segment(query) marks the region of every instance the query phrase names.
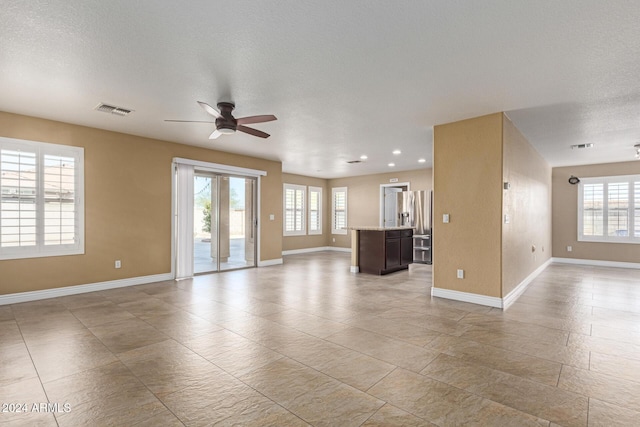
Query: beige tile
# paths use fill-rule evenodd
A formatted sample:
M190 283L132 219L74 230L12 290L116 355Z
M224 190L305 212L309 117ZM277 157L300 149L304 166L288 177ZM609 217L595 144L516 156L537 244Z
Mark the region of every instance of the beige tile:
M349 327L343 323L336 322L317 316L289 309L265 317L279 324L299 330L306 333L320 338L324 338L332 334Z
M417 372L424 368L427 364L437 356L437 353L405 342L356 328L350 328L327 337L328 340L368 355L394 365Z
M48 402L47 397L38 378L31 378L9 384L0 384L0 404L19 404L6 407L7 412L0 412L0 423L4 426L32 426L53 427L57 426L56 420L53 413L34 411L34 404L39 408L39 404Z
M400 308L393 308L378 316L383 319L393 320L421 327L424 327L433 331L451 335L460 335L467 330L469 326L447 318L427 315L413 311Z
M635 344L640 344L640 325L638 325L638 330L623 329L623 328L612 326L608 326L597 324L592 324L591 336Z
M217 381L222 376L227 375L217 367L196 353L173 340L168 340L119 354L120 359L131 371L138 378L156 395L161 396L177 391L200 381L208 380Z
M418 325L405 323L401 321L396 321L373 316L358 316L344 321L344 323L350 326L407 342L414 345L421 346L426 345L442 333Z
M283 357L283 355L225 329L221 329L184 342L185 346L212 363L235 376L240 376L270 363Z
M15 320L5 320L0 322L0 342L4 346L19 344L22 344L24 341L20 330Z
M481 330L490 331L499 334L521 335L530 339L535 339L542 342L548 342L554 344L565 345L569 336L569 332L528 323L525 322L526 318L521 321L508 320L501 316L489 315L478 313L471 313L459 321L463 324L470 324L476 328L469 330Z
M575 368L568 366L563 366L559 382L558 387L593 398L624 407L633 410L640 408L640 383L610 376L600 373Z
M166 412L164 405L144 386L122 390L106 399L87 401L71 406L70 412L57 415L57 420L60 426L115 425L134 425Z
M29 353L24 343L20 341L6 344L4 341L0 341L0 386L19 382L38 377L37 372L33 364ZM1 398L0 403L8 403Z
M409 413L389 404L386 404L381 408L362 425L362 427L423 427L436 426L436 424L432 424L425 420L417 417Z
M100 302L92 305L78 308L70 309L71 313L87 327L97 326L102 324L135 318L132 314L110 301Z
M503 333L498 334L491 331L487 331L474 329L466 332L460 336L464 339L470 340L488 345L522 353L539 358L584 369L588 368L589 358L589 351L577 348L570 348L563 344L554 344L519 335Z
M160 332L145 322L136 318L104 324L89 328L94 335L103 342L105 346L115 353L120 353L128 351L166 340L168 336Z
M568 346L574 348L584 351L598 352L599 353L613 355L633 359L640 361L640 343L625 342L606 338L597 337L575 334L571 334L568 342Z
M98 292L90 292L88 293L84 293L73 295L66 296L58 298L58 299L66 308L71 310L85 307L90 306L96 304L101 304L108 301L110 301Z
M0 322L9 321L14 321L15 317L11 308L11 306L0 306Z
M559 363L539 358L525 354L495 347L456 337L443 336L433 341L429 347L432 351L445 353L463 360L467 361L549 385L556 386L562 365Z
M386 377L367 392L372 395L404 410L438 425L500 425L541 426L548 425L548 421L530 415L432 379L399 368Z
M604 402L594 398L590 398L589 401L589 427L608 427L613 426L626 427L637 427L640 419L640 411L627 409L610 403Z
M165 315L147 317L144 321L159 331L179 342L183 342L209 333L217 331L222 329L222 327L192 314L188 312L181 311Z
M621 357L609 354L603 354L595 352L591 352L590 369L592 371L623 379L639 382L640 384L640 360L636 359L630 359L625 357Z
M150 297L135 299L134 301L119 303L120 307L137 317L144 320L151 317L166 315L181 311L181 309L156 298Z
M79 334L60 338L54 341L48 340L35 343L30 341L28 347L34 364L42 381L47 382L93 368L109 364L117 360L114 354L97 338L88 334Z
M187 410L180 406L179 400L184 402L189 394L197 391L191 389L186 389L173 396L167 396L166 400L168 405L186 425L193 426L286 426L307 426L307 424L298 417L274 402L246 387L241 389L225 389L222 393L204 389L197 390L201 398L203 392L207 397L205 406L192 407Z
M538 417L552 421L567 426L584 426L587 421L588 399L584 396L509 374L495 370L450 356L441 354L420 373L431 378L468 391L472 393Z
M52 401L61 402L68 402L74 407L86 402L95 401L106 401L112 396L117 394L125 390L141 388L143 385L140 381L125 365L118 361L110 364L90 369L55 380L44 383L44 388L47 394Z
M307 422L315 426L359 426L384 404L381 401L310 368L289 359L281 359L241 377L242 381L276 402L280 404Z

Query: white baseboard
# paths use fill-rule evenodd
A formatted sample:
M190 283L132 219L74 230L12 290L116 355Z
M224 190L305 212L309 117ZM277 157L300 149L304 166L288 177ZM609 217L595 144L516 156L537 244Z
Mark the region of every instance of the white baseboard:
M360 272L359 267L360 266L352 266L354 265L350 266L350 273L358 273Z
M160 274L123 279L95 283L35 291L24 292L5 295L0 295L0 305L14 304L38 300L98 291L164 281L174 279L171 273Z
M518 299L520 295L524 292L534 279L552 263L552 257L544 263L530 274L515 288L506 296L502 298L502 308L506 309Z
M351 248L346 248L329 246L320 247L306 248L292 250L282 251L282 256L315 252L328 251L347 252L351 253Z
M551 259L553 263L565 264L584 265L593 266L608 267L621 268L636 269L640 269L640 263L622 262L613 261L595 260L584 259L570 258L559 258L555 257Z
M281 258L277 259L273 259L260 261L258 263L258 267L264 267L268 266L279 265L283 264L283 259Z
M439 297L454 300L476 304L498 308L502 308L502 299L498 297L493 297L477 294L433 287L431 289L431 295L435 297Z

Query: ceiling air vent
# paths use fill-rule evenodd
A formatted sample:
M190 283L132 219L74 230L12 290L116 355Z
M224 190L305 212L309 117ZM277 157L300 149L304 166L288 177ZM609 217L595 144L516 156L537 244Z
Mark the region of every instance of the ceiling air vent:
M571 148L574 149L580 149L591 148L595 145L592 143L587 143L585 144L581 144L571 145Z
M103 103L99 103L95 108L95 110L103 112L117 115L122 116L126 116L134 110L132 110L128 109L107 104Z
M347 161L347 163L351 164L355 164L363 162L360 160L353 160L351 161Z

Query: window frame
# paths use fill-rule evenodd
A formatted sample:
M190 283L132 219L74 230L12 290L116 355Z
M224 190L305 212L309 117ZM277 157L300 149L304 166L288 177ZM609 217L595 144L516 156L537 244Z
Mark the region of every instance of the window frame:
M636 224L635 214L636 204L640 204L640 200L636 201L635 187L635 183L640 183L640 175L620 175L618 176L610 176L581 178L578 188L578 210L577 208L578 221L577 240L581 242L617 243L636 244L640 244L640 236L634 236L635 232ZM620 183L622 182L628 184L627 215L627 226L628 236L608 235L609 191L609 185L613 183ZM584 235L584 186L590 184L603 184L603 198L602 205L603 217L602 221L603 235L599 236Z
M306 234L306 197L307 187L303 185L284 183L283 186L283 236L297 236ZM294 230L288 231L287 228L287 189L293 190L295 195L294 198ZM296 213L297 209L295 207L297 195L300 190L302 195L301 220L301 225L300 229L296 229Z
M348 232L348 187L333 187L332 190L332 196L331 219L331 234L340 235L346 235ZM344 228L336 229L336 194L344 192L345 198L344 216L345 222Z
M321 235L323 232L323 214L322 216L323 204L322 187L309 186L308 189L308 227L308 235ZM318 193L318 205L317 209L318 223L318 230L311 230L312 226L311 215L312 211L311 207L312 193Z
M6 260L74 255L85 254L85 217L84 194L84 147L64 145L2 137L0 137L0 153L4 150L27 152L35 154L36 162L35 180L36 184L35 213L36 244L32 246L12 246L2 247L0 241L0 260ZM45 156L56 156L74 158L74 192L73 196L74 212L74 244L45 244L45 210L46 206L45 195L44 160ZM2 227L2 209L0 205L0 234Z

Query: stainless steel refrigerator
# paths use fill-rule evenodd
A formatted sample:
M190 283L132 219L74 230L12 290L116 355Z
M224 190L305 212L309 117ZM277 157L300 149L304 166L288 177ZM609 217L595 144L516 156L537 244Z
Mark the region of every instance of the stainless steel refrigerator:
M430 192L424 191L409 191L396 193L397 217L397 226L410 226L414 229L413 254L414 262L432 264L432 230L431 226L432 222L432 192Z

